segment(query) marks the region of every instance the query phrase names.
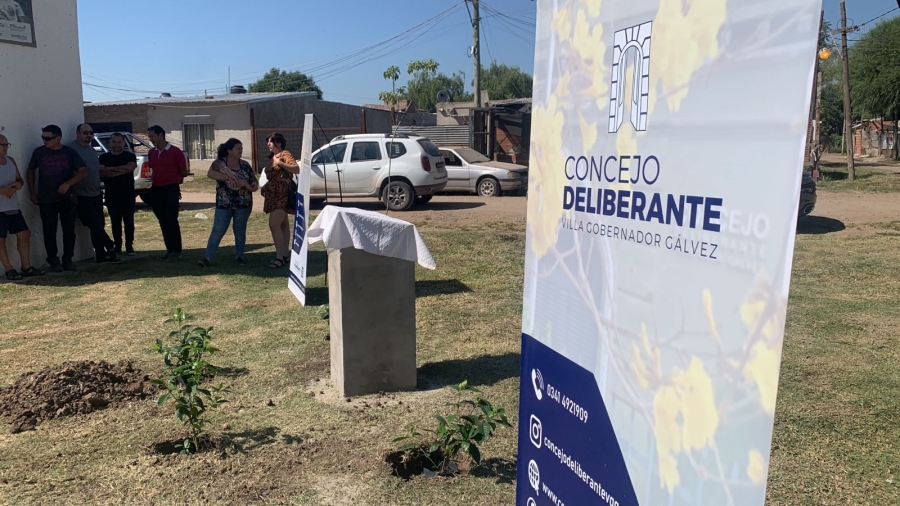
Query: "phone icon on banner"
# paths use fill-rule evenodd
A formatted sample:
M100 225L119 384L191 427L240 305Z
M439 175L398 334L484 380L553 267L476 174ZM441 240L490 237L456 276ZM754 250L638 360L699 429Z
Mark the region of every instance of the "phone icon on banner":
M535 394L538 400L542 400L543 394L544 385L544 381L541 372L537 369L533 369L531 373L531 377Z

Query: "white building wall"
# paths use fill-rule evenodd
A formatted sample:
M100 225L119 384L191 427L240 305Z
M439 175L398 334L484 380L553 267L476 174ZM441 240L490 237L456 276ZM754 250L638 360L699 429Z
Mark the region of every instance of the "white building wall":
M0 132L8 138L11 145L9 153L17 162L27 186L18 193L19 202L32 233L31 246L31 261L33 265L44 265L46 254L43 244L43 235L38 209L30 200L25 172L33 149L41 145L41 128L49 124L59 125L63 132L63 144L74 140L76 126L83 121L83 101L76 4L76 0L33 1L36 47L0 43L0 87L3 99L0 105ZM77 221L76 261L93 256L88 230ZM18 268L20 264L14 237L6 240L7 251L14 266ZM57 231L59 248L62 253L61 231Z

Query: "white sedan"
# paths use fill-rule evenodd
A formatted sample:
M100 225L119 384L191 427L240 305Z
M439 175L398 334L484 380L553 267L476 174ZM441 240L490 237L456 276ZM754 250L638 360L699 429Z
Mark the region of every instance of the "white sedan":
M503 192L520 190L527 188L528 170L526 166L503 162L493 161L470 147L440 147L441 155L444 159L449 181L442 191L464 191L487 197L499 196Z

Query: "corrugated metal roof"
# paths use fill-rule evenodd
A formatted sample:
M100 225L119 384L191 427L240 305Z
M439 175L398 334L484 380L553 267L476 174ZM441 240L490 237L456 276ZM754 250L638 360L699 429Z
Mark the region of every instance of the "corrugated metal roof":
M229 94L203 96L162 97L138 99L132 100L89 103L84 104L85 107L129 105L171 105L207 103L254 103L292 98L315 97L317 92L303 92L261 93Z
M393 127L397 133L403 133L411 135L417 135L425 137L429 139L437 145L456 145L469 146L469 125L438 125L436 126L407 126Z

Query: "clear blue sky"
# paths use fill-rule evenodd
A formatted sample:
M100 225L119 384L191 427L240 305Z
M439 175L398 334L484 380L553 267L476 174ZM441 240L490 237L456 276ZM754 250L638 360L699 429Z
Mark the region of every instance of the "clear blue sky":
M222 93L227 85L229 64L232 84L248 84L273 67L309 72L323 91L324 99L357 104L378 102L378 91L390 90L390 84L381 75L388 66L398 65L404 73L398 85L404 81L406 64L412 60L434 58L445 73L463 70L469 83L473 73L473 60L467 57L467 49L472 43L472 30L466 8L459 0L391 0L383 2L357 0L249 2L245 0L158 0L152 3L99 0L79 0L78 13L83 82L119 90L84 86L85 100L96 101L153 96L163 91L180 94ZM489 65L492 59L533 72L535 2L528 0L482 0L482 64ZM450 8L454 10L428 25L427 29L413 29L404 39L337 64L338 59L402 33ZM491 15L490 6L517 20Z
M385 2L358 0L249 2L245 0L158 0L150 4L107 0L79 0L78 12L83 79L85 100L99 101L156 96L161 92L183 95L224 92L231 66L231 84L249 84L271 67L304 71L312 75L322 89L326 100L357 104L376 103L379 91L391 88L381 75L389 65L398 65L405 72L406 62L431 57L440 63L440 70L448 74L462 70L470 82L474 65L466 53L473 40L467 12L460 0L389 0ZM482 0L482 63L487 67L493 60L533 72L535 2L531 0ZM848 19L859 25L898 6L896 0L847 0ZM839 0L824 0L826 19L839 26ZM382 46L370 47L400 34L399 38ZM450 9L423 27L413 28Z

